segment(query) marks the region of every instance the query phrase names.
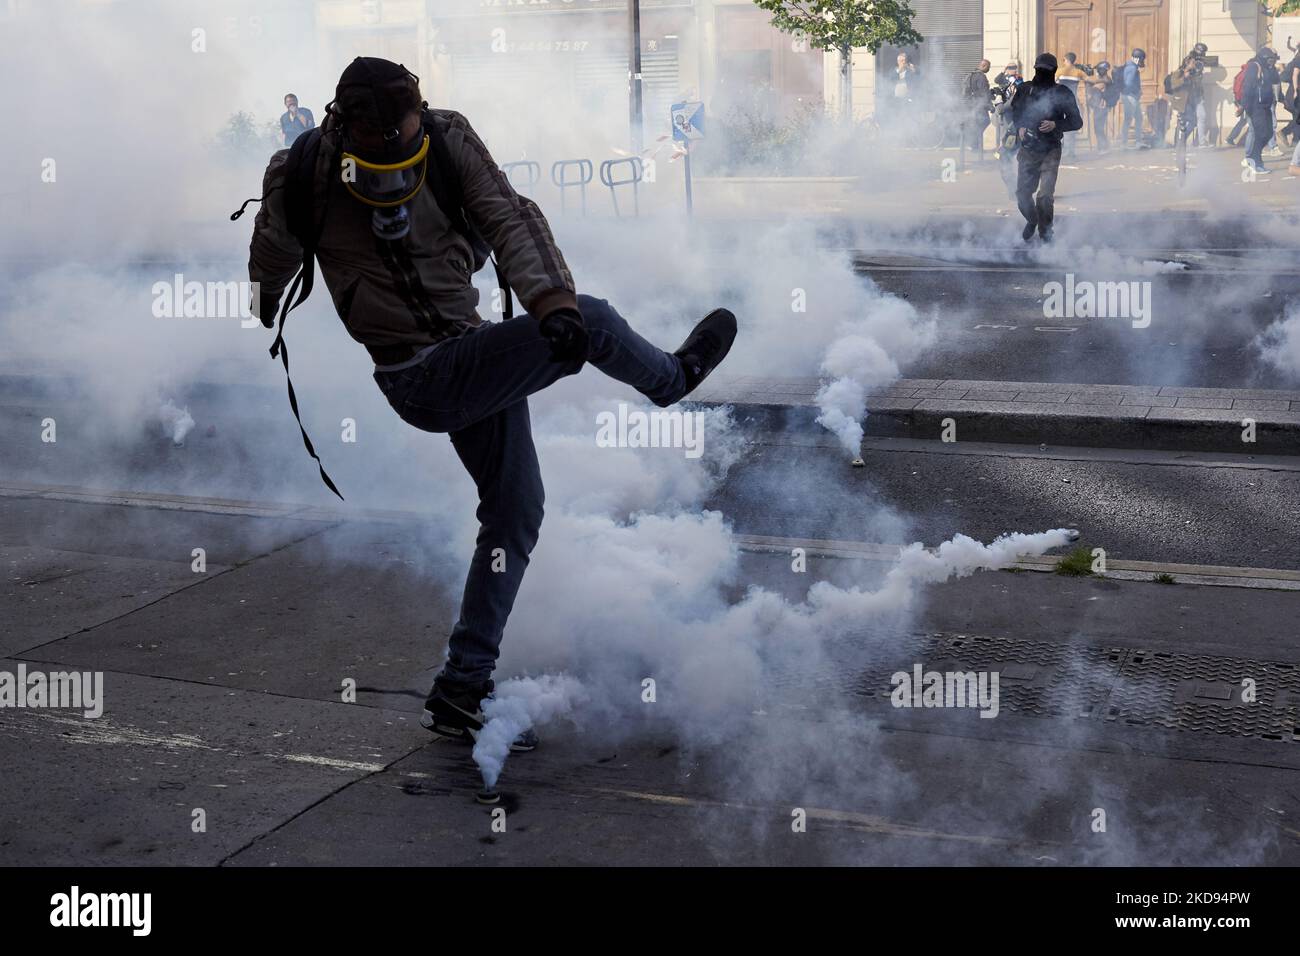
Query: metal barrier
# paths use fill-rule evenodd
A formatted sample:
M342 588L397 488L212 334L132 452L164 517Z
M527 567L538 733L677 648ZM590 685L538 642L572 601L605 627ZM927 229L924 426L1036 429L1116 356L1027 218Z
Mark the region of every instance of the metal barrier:
M621 212L618 201L617 186L631 185L634 204L634 216L639 216L639 184L643 178L643 163L639 157L616 158L601 162L599 173L602 184L609 188L616 215L621 218ZM614 179L614 169L624 165L629 166L630 178Z
M541 165L534 161L522 160L502 164L500 168L512 186L518 190L527 191L538 184L541 174ZM522 183L517 181L516 171L522 171L525 175L525 179Z
M585 218L587 212L586 187L593 180L594 167L592 162L587 159L560 160L553 164L551 170L552 181L560 190L562 213L567 214L567 191L574 186L579 187L582 213ZM571 169L577 169L578 178L570 179L567 172Z

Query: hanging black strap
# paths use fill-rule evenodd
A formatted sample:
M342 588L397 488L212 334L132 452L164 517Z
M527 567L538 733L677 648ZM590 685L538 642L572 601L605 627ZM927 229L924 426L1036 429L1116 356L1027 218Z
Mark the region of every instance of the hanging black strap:
M316 460L322 481L341 500L345 500L332 480L328 475L302 423L300 412L290 374L288 350L283 335L284 325L289 312L307 298L311 291L314 279L314 252L306 249L302 267L291 285L278 317L277 335L270 349L271 356L280 358L284 367L289 401L300 430L305 447L311 457Z
M280 358L285 369L287 390L291 408L298 424L306 450L317 463L322 481L340 500L344 500L336 485L328 475L302 423L300 411L290 376L288 352L283 333L288 314L309 296L313 288L315 267L315 248L318 236L315 218L314 186L317 161L323 132L318 128L296 139L286 163L285 188L285 207L287 226L303 248L302 264L288 291L278 317L277 335L270 349L270 356Z

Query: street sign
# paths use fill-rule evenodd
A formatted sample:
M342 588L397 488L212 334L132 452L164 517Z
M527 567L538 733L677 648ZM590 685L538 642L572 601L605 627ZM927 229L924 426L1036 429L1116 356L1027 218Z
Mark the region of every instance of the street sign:
M672 129L674 141L685 142L704 139L704 103L687 101L671 105Z

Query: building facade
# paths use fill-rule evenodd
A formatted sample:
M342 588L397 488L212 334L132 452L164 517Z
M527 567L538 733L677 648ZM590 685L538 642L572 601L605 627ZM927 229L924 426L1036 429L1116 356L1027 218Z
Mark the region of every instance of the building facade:
M920 52L921 68L939 62L948 76L973 70L981 57L988 57L995 72L1011 59L1020 60L1028 75L1038 52L1049 51L1062 58L1066 52L1076 52L1081 63L1094 64L1104 59L1114 64L1125 62L1134 46L1148 52L1144 97L1149 103L1159 95L1162 79L1198 41L1206 43L1216 62L1208 73L1218 92L1210 98L1221 123L1232 116L1231 85L1237 70L1269 37L1270 12L1259 0L909 0L917 14L914 24L927 39ZM882 50L877 57L862 49L854 55L854 115L868 115L875 110L876 77L893 63L897 50ZM971 43L969 17L977 9L980 21L978 42ZM925 51L935 37L945 44L939 56ZM829 81L839 64L827 63L828 91L836 89ZM1280 39L1274 43L1285 58L1287 50Z
M626 113L631 39L628 0L318 0L316 22L322 63L344 64L356 55L376 55L403 62L420 74L426 91L442 105L467 109L478 104L478 91L505 86L527 92L556 115L618 113L619 102ZM669 104L680 98L699 98L713 105L744 95L760 95L778 111L823 107L822 53L805 49L769 25L767 16L747 0L640 0L640 39L645 127L648 136L669 130Z
M630 35L629 0L316 0L316 27L322 64L340 65L362 53L400 60L418 70L431 97L445 105L467 109L480 106L480 90L517 89L558 116L605 114L616 117L627 100ZM924 43L907 50L855 51L852 73L854 114L860 118L876 112L876 87L900 51L910 55L933 86L952 88L986 56L997 70L1011 58L1023 62L1028 73L1039 51L1076 52L1081 63L1123 62L1135 46L1148 51L1144 81L1148 103L1159 95L1161 81L1196 41L1205 42L1217 61L1209 70L1218 125L1231 120L1231 83L1237 69L1271 38L1269 10L1257 0L910 0ZM668 105L678 98L700 98L717 114L736 102L761 100L765 108L783 116L802 109L839 108L839 57L807 48L771 26L767 15L748 0L640 0L645 131L648 138L668 130ZM1286 56L1282 38L1272 43Z

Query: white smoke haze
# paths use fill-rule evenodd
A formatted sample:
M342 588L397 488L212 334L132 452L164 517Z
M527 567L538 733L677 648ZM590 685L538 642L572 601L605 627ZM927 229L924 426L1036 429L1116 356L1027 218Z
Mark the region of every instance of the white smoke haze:
M1300 380L1300 305L1292 305L1285 317L1276 321L1259 336L1255 343L1255 347L1264 361L1292 379Z
M986 545L960 533L931 552L918 542L904 549L877 589L839 587L824 580L814 583L801 603L752 585L738 602L731 600L727 590L738 582L739 550L721 513L706 512L668 517L643 513L627 523L566 513L547 528L520 594L515 613L527 622L527 641L506 645L501 667L537 671L564 662L580 662L589 707L605 722L635 729L637 712L644 714L643 680L652 679L661 694L656 710L673 728L679 740L697 746L740 743L755 710L776 696L779 683L825 672L827 644L865 626L878 639L892 631L914 608L922 586L1012 566L1020 556L1041 555L1072 540L1068 529L1005 535ZM559 556L583 555L580 574ZM506 743L525 727L511 721ZM485 775L501 769L495 761L481 765Z
M524 678L505 681L497 687L494 697L484 701L483 708L487 720L473 748L472 756L480 768L486 789L492 789L496 784L513 740L530 727L547 723L570 713L574 705L582 702L583 690L579 681L563 675L545 675L539 678Z
M194 426L195 422L188 409L179 407L170 399L166 399L158 413L164 429L175 445L183 445L187 435Z
M59 159L59 180L36 194L0 195L11 229L0 236L6 268L0 347L6 367L57 368L73 372L104 475L127 475L137 488L216 496L336 504L317 479L285 400L282 369L266 353L272 333L226 320L157 319L150 310L150 288L180 271L189 279L242 280L253 211L234 224L226 217L246 197L260 193L265 153L233 157L212 146L221 125L239 108L273 120L289 88L320 116L342 62L316 66L312 31L272 35L277 58L242 43L215 43L223 15L259 5L114 5L111 16L42 18L0 31L0 55L34 94L0 101L0 124L18 130L16 163L36 170L45 155ZM742 799L773 799L798 786L829 801L858 799L843 774L846 758L890 761L872 723L834 694L803 695L808 720L755 719L754 713L828 670L832 643L885 641L923 605L926 587L1066 544L1063 530L1007 536L985 545L958 533L934 552L912 543L895 563L861 571L862 580L814 583L798 600L750 584L728 516L704 506L746 454L746 434L725 407L705 410L704 457L689 461L676 449L597 448L596 415L623 403L652 408L629 390L588 369L529 400L547 493L547 517L502 648L497 697L475 754L489 787L498 783L509 741L525 727L569 716L615 739L646 733L650 713L687 748L710 747ZM832 251L802 205L758 211L779 223L688 222L679 212L680 165L660 161L660 184L645 184L643 219L612 221L607 190L592 186L592 220L562 219L553 189L537 190L582 292L609 298L638 331L669 350L715 305L736 311L741 335L720 374L820 380L819 420L851 455L859 454L866 399L936 343L936 322L855 272L846 251ZM286 328L303 420L352 507L419 509L435 521L439 548L468 560L476 531L474 489L445 437L418 432L398 420L374 386L366 352L346 337L320 284ZM528 156L548 167L555 158L616 155L627 110L622 89L592 103L593 116L554 122L537 107L538 89L502 81L475 94L426 88L431 103L463 109L501 162ZM791 482L786 494L851 501L864 525L906 531L907 519L835 475L810 470ZM220 418L224 466L175 483L163 464L197 456L206 426ZM191 440L144 472L128 470L143 430L170 421L169 438ZM912 782L888 761L868 796L886 810L916 796ZM1167 265L1099 248L1084 260L1097 269L1164 270ZM862 175L907 166L908 159L862 145L851 158ZM430 563L430 582L458 594L465 565ZM924 247L925 238L905 219L872 239ZM202 407L186 390L217 382L229 407ZM191 53L190 30L209 21L209 53ZM339 444L338 422L357 421L359 444ZM656 681L659 702L651 712L641 700L645 678ZM1065 267L1079 261L1056 249L1031 253ZM971 236L969 252L988 253L990 238ZM93 91L93 107L65 117Z

